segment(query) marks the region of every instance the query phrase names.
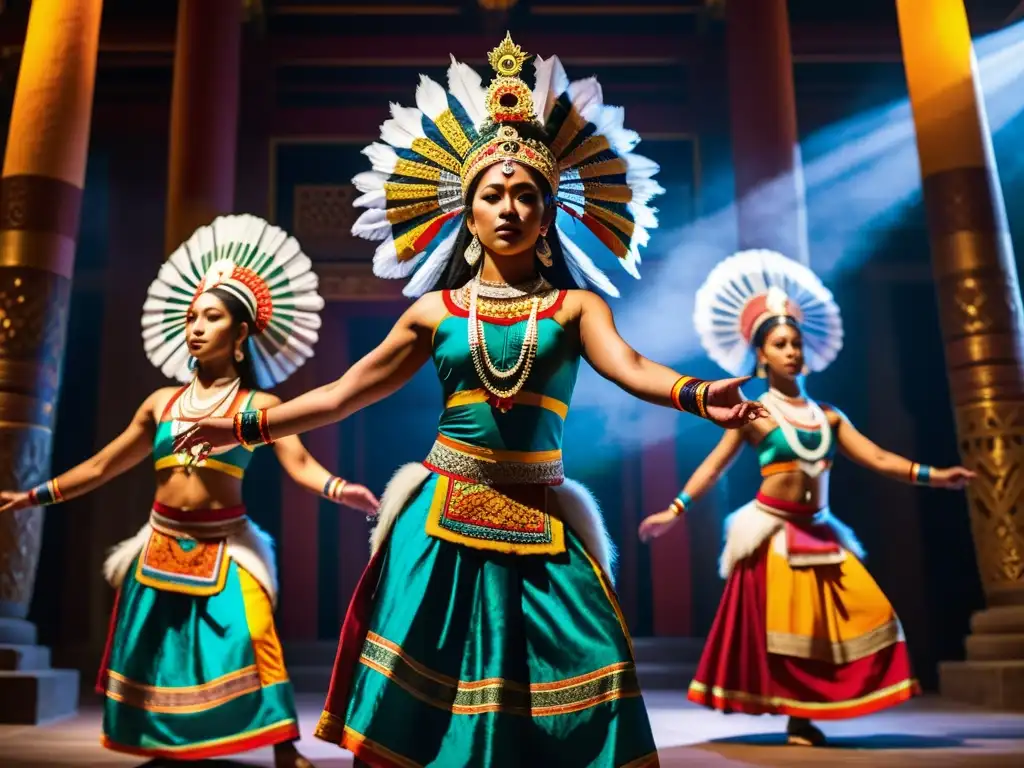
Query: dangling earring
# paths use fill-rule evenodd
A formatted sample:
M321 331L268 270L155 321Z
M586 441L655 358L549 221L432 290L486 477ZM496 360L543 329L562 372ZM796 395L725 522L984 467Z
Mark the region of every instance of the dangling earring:
M767 369L765 363L758 361L755 372L757 377L763 379L767 378Z
M543 234L538 240L536 246L536 253L537 257L543 266L550 268L552 265L552 252L549 244Z
M237 363L241 363L244 359L244 352L240 346L235 349L234 354L234 358Z
M482 255L482 246L478 237L474 235L473 239L464 251L464 258L471 268L476 266L477 263Z
M190 355L188 359L187 365L190 372L194 374L198 369L198 361L195 357Z

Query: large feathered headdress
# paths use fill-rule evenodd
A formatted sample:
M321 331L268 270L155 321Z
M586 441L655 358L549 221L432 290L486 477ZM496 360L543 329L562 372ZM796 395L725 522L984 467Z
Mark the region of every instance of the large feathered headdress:
M640 140L636 132L623 128L624 109L603 104L602 88L594 77L570 83L558 58L535 59L536 83L532 92L518 76L528 55L508 36L488 55L497 76L485 91L480 75L453 58L448 73L448 90L424 75L416 91L416 108L391 104L391 118L381 126L381 141L364 148L374 170L358 174L352 181L362 194L354 204L366 208L353 227L353 234L381 242L373 258L374 273L381 278L411 278L403 293L417 297L431 288L447 267L465 217L467 188L481 171L497 163L516 162L533 168L549 182L557 207L586 227L632 276L638 277L639 249L647 244L649 230L657 226L656 211L647 203L664 189L653 179L659 165L631 152ZM570 273L581 288L590 283L613 296L619 293L606 275L558 224L554 223Z
M766 250L748 250L737 253L722 261L711 271L695 297L694 323L702 344L712 360L734 376L749 375L755 364L754 340L759 329L767 322L784 318L799 326L804 344L804 357L810 372L820 372L834 361L843 345L843 330L840 312L831 293L811 270L777 252Z
M312 356L321 323L319 313L325 302L317 291L319 281L309 258L303 253L297 241L286 232L254 215L220 216L209 225L199 227L191 237L171 254L150 286L143 310L142 324L145 352L152 363L169 377L186 383L192 376L185 326L191 305L203 292L217 288L230 294L244 304L253 330L246 342L246 352L252 360L258 386L265 389L283 381Z

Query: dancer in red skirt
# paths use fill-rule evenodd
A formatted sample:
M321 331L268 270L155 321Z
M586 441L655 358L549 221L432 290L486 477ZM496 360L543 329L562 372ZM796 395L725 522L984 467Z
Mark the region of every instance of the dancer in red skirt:
M831 294L810 270L776 252L746 251L730 257L713 270L696 296L695 323L709 357L735 376L755 368L770 389L760 398L770 416L726 434L667 509L643 520L639 534L645 542L666 532L693 501L715 484L747 442L756 449L763 479L757 498L728 517L719 573L728 581L688 697L692 701L725 712L789 715L787 735L790 744L822 745L825 736L810 720L841 719L867 714L905 701L920 692L911 668L901 624L889 601L862 564L864 552L852 531L829 512L827 477L837 450L863 466L898 481L961 490L974 474L961 466L937 470L883 450L864 437L837 408L812 401L804 387L804 373L824 370L842 347L842 320Z

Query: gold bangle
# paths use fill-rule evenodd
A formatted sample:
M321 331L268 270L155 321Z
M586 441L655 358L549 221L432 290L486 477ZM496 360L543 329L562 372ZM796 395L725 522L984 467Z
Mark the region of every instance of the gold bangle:
M707 392L711 383L706 381L699 385L696 391L696 403L699 417L707 419L707 413L706 400Z

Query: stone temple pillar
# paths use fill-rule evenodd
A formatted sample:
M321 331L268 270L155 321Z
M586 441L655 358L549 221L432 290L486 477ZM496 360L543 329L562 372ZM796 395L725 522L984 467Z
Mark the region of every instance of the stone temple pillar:
M33 0L15 94L0 187L0 487L25 490L49 478L54 421L60 386L77 235L87 158L102 5L102 0ZM41 543L43 512L37 508L0 516L0 723L34 723L75 713L78 697L78 672L50 669L48 649L36 646L36 629L26 618L32 597Z
M944 663L940 669L941 692L948 697L993 707L1024 710L1024 316L1013 251L977 75L977 67L963 0L897 0L900 33L917 139L941 326L962 462L979 474L967 493L975 548L988 607L972 617L972 633L966 640L967 661Z

